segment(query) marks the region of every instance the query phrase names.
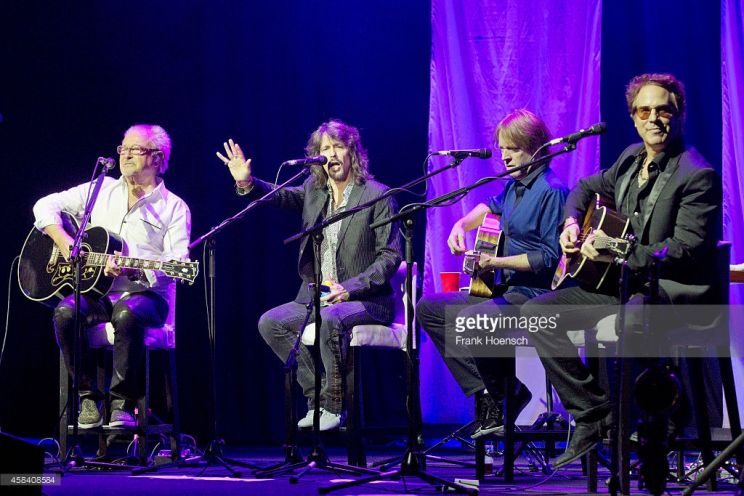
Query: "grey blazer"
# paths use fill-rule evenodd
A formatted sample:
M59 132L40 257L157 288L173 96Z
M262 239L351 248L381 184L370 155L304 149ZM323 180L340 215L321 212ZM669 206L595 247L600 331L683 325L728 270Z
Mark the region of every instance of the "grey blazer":
M374 230L369 228L370 224L396 214L396 204L392 198L387 198L364 210L342 220L336 257L337 275L340 283L349 293L351 300L361 301L372 317L384 323L389 323L393 318L392 288L389 281L396 272L402 260L400 232L397 224L389 224ZM315 224L324 216L329 198L327 188L317 189L312 186L312 178L308 178L301 186L291 187L281 191L270 201L273 206L302 213L302 230ZM306 237L301 240L298 262L298 271L302 281L295 301L304 304L311 300L312 296L307 284L314 281L313 248L311 240ZM380 196L388 188L380 183L369 179L363 185L355 184L346 207L351 208ZM249 196L253 198L264 194L273 188L272 184L255 178L254 187Z

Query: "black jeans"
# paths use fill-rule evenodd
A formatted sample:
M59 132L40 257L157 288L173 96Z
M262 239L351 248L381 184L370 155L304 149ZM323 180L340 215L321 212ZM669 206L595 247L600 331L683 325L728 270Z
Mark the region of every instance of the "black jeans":
M324 372L322 378L321 407L332 413L339 414L343 408L343 380L344 360L347 354L351 329L356 325L367 324L389 324L389 322L380 322L370 315L361 301L348 301L321 308L320 354ZM299 333L307 312L306 305L294 302L290 302L269 310L261 316L258 325L260 334L275 353L282 361L286 361ZM308 409L314 408L314 364L308 348L300 343L297 359L297 379L308 402ZM313 311L309 322L315 321Z
M122 297L114 304L106 297L100 300L81 295L81 316L85 328L103 322L110 321L114 328L113 372L110 389L111 396L133 403L144 394L143 372L145 347L144 340L144 332L147 327L161 327L168 316L168 303L159 295L150 291L128 294ZM74 295L62 299L55 309L53 320L56 336L68 372L74 377L73 361L75 325ZM80 396L99 399L103 396L100 383L94 386L95 366L92 350L88 347L87 334L83 331L81 347L82 351L79 388Z
M446 353L446 341L453 342L454 324L446 321L447 307L468 306L459 312L459 316L518 312L516 306L529 299L520 293L510 292L492 299L473 296L463 292L427 294L419 300L416 309L417 318L422 328L429 336L454 378L465 394L469 396L486 388L491 395L498 399L503 397L504 376L508 374L513 374L515 358L506 356L496 357L473 357L460 350L456 353ZM516 380L516 387L521 383Z
M577 422L593 422L603 419L611 410L610 398L606 390L600 385L599 378L593 376L579 357L577 349L567 335L566 330L578 330L591 328L604 317L617 313L621 301L618 297L590 292L580 287L570 287L541 295L531 299L521 307L521 314L529 318L548 317L556 313L555 305L564 305L568 307L560 309L560 325L555 328L542 328L530 336L530 342L534 345L543 364L548 378L556 390L564 406ZM643 294L633 294L626 305L626 336L633 333L637 334L642 328ZM668 297L664 294L660 294L661 301L668 303Z

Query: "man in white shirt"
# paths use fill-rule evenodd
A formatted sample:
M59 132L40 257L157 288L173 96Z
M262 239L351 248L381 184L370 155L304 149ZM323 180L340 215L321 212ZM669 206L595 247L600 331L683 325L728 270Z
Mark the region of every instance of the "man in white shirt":
M161 175L167 170L171 151L171 139L161 126L137 124L127 130L121 145L117 149L121 174L119 179L105 178L90 219L90 226L100 226L120 236L124 243L123 254L132 257L162 260L187 258L191 224L190 210L183 200L166 189ZM144 392L142 377L144 353L144 329L164 324L175 295L175 283L173 279L155 271L120 268L110 256L103 273L115 278L109 294L99 299L84 293L81 299L81 317L85 326L109 320L115 328L113 370L110 392L112 398L110 427L135 427L134 405ZM35 226L50 236L65 258L69 257L73 237L64 229L61 213L66 212L80 221L91 184L85 183L70 189L41 198L34 206ZM93 428L103 424L98 404L102 396L100 383L94 389L92 364L83 332L79 390L81 402L78 424L80 428ZM68 372L73 374L74 304L73 294L60 301L55 309L53 321L56 335Z

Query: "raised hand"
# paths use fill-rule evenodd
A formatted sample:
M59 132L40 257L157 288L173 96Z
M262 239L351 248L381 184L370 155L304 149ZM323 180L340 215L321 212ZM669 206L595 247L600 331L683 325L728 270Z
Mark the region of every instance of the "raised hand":
M240 146L231 139L224 143L225 155L216 151L216 156L222 161L224 165L227 165L233 178L239 183L249 183L252 181L251 170L251 159L246 160L243 152Z

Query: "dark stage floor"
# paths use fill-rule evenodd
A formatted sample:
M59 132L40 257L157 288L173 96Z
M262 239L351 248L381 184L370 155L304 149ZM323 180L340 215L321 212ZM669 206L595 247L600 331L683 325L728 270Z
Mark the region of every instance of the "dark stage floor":
M355 478L317 469L310 472L295 484L290 483L288 476L266 479L255 479L251 470L235 466L236 470L242 471L242 477L231 478L226 470L220 466L163 469L157 473L134 476L126 472L115 472L95 470L74 470L61 477L59 485L43 487L44 494L52 496L63 495L158 495L174 494L183 495L280 494L317 494L319 488L328 486L333 483ZM540 495L587 494L586 477L582 475L581 465L577 463L550 476L530 465L530 459L521 456L516 467L515 481L507 484L492 474L479 484L480 494L536 494ZM441 493L441 489L423 482L413 476L401 479L371 483L360 487L336 491L330 494L397 494L401 493L428 494ZM261 466L267 466L283 461L283 454L280 448L240 448L227 447L224 456ZM474 469L445 463L438 461L428 461L428 469L431 474L450 480L461 479L475 481ZM463 447L449 445L437 451L436 455L465 462L473 462L473 454ZM370 463L401 453L399 449L386 448L367 452ZM332 447L327 450L331 461L344 464L346 455L344 448ZM731 483L721 480L718 492L714 493L701 489L694 494L732 494L735 488ZM599 493L608 493L604 481L609 476L607 470L600 468L599 481ZM671 481L668 485L669 494L680 494L686 486ZM498 471L502 458L494 457L494 470ZM633 481L633 494L641 494L636 481ZM0 494L13 494L4 487ZM301 452L306 456L310 449L305 447ZM688 459L687 464L693 463L694 459Z

